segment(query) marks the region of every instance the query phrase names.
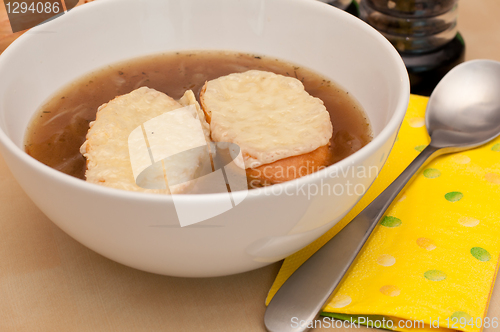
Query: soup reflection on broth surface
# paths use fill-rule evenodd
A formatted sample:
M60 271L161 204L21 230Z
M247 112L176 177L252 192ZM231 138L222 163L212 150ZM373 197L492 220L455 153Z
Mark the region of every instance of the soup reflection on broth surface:
M321 75L299 65L273 58L264 56L222 51L197 51L160 54L126 61L96 70L68 85L54 95L36 113L27 129L25 137L25 149L28 154L43 163L57 170L80 179L85 179L86 161L80 152L80 147L85 140L90 122L95 120L98 107L118 96L123 95L144 86L160 91L175 99L179 99L188 90L193 90L199 100L200 91L206 82L232 73L241 73L253 69L270 72L296 78L301 81L309 94L322 100L330 116L333 127L333 132L328 152L328 165L334 164L352 154L367 144L371 139L371 129L366 115L354 98L333 82Z

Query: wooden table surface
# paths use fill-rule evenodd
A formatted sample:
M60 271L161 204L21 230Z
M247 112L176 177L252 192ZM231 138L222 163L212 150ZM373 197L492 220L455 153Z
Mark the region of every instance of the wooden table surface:
M242 274L218 278L200 279L175 278L151 274L126 267L105 258L81 245L59 229L35 206L18 185L0 155L0 269L0 331L179 331L263 331L264 300L280 266L276 263L261 269ZM467 48L466 59L486 58L500 61L500 0L459 0L459 29L465 39ZM0 1L0 52L15 38L10 33L10 28L1 18L3 6ZM500 284L493 291L488 314L489 318L500 317ZM491 328L484 330L490 332L500 330ZM315 331L333 330L324 328ZM335 329L340 332L349 329Z

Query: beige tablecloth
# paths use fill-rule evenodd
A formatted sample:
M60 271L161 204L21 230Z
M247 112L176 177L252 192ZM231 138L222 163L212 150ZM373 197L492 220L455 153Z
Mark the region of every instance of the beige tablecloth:
M16 182L0 156L0 331L161 331L265 331L263 321L265 297L279 268L280 262L255 271L238 275L219 278L197 279L173 278L146 273L115 263L82 246L59 229L35 207ZM459 29L464 37L467 47L466 59L486 58L500 61L500 0L460 0ZM500 317L500 285L493 292L488 317ZM0 46L7 41L0 31ZM492 332L497 329L489 328L484 331ZM5 29L0 19L0 30ZM318 329L324 331L333 329Z

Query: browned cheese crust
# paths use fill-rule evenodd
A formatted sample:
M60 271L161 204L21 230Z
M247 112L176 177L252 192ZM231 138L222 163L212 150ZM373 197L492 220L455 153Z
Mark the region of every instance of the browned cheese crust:
M259 166L260 167L246 169L246 172L249 185L252 188L267 186L293 180L313 173L327 166L330 155L329 145L325 145L311 152L278 160L272 163ZM203 96L206 90L207 83L205 83L200 92L200 104L205 114L206 120L210 125L211 119L210 114L206 111L206 107Z

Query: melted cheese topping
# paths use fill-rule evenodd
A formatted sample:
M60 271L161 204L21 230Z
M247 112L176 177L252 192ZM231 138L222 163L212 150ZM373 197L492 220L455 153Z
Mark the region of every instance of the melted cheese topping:
M211 136L214 141L236 143L242 148L246 168L253 168L289 157L308 153L328 144L333 132L329 114L321 100L310 95L305 91L302 83L297 79L263 71L251 70L243 73L232 74L207 82L200 98L204 110L210 120Z
M81 152L87 160L86 180L90 182L125 190L167 194L171 192L166 185L157 185L165 180L160 160L172 154L205 144L209 140L206 120L191 91L186 92L180 103L165 94L146 87L142 87L128 94L120 96L101 106L98 110L96 120L90 123L87 139L81 148ZM162 164L173 183L182 183L193 179L203 154L192 151L178 156L174 162ZM183 107L183 105L195 105L185 112L173 111ZM178 185L172 193L180 193L187 188ZM148 174L148 171L139 179L138 174L152 165ZM147 144L149 145L155 164L152 163ZM197 132L196 137L186 137L191 132ZM141 186L136 185L136 177L140 181ZM145 132L149 143L143 138ZM162 151L169 147L168 152Z

